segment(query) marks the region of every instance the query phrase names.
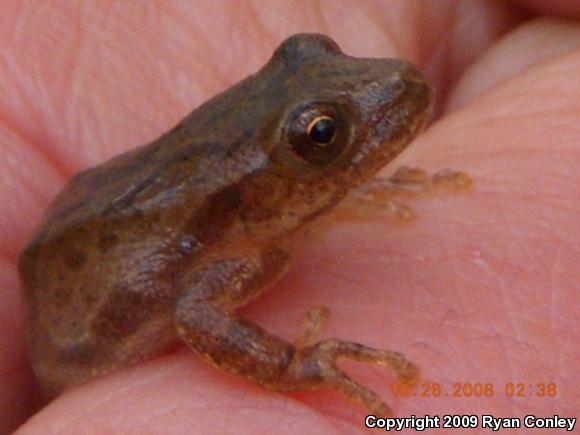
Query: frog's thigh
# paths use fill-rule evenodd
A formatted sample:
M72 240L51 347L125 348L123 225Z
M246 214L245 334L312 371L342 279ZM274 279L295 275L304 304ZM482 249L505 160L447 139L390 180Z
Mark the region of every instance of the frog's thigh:
M373 178L352 192L340 206L336 213L336 218L345 220L356 219L363 219L377 213L387 213L399 221L407 221L414 217L413 210L402 201L421 195L456 192L467 189L471 184L471 180L469 176L461 171L443 170L431 175L418 168L401 167L390 178Z
M411 383L417 378L417 369L399 353L374 349L355 343L336 339L310 344L312 336L293 345L251 322L234 315L224 307L225 300L209 300L202 295L220 295L228 293L221 287L238 286L236 290L244 294L244 286L252 286L255 281L261 278L245 274L241 280L217 279L214 268L223 269L223 264L215 263L198 274L197 283L191 283L192 287L184 293L177 303L175 314L176 329L180 337L192 348L221 368L253 380L264 386L278 390L297 390L325 386L329 386L366 405L370 412L386 416L391 414L389 407L372 391L354 382L336 367L336 360L341 357L382 365L394 369L402 381ZM259 274L260 267L252 267Z

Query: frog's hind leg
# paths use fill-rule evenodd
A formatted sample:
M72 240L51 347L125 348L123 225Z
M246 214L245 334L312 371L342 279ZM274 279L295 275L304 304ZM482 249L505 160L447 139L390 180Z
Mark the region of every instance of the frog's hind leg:
M387 416L392 414L390 408L371 390L353 381L335 365L338 358L346 358L381 365L393 369L402 382L414 383L418 374L417 368L400 353L375 349L353 342L336 339L313 343L317 330L327 314L324 309L311 311L307 324L306 332L294 344L274 335L257 325L233 314L228 306L232 296L252 293L253 283L262 282L260 265L247 259L219 261L194 274L195 279L189 281L190 288L184 292L175 309L175 324L178 335L192 348L219 367L229 372L243 376L271 389L282 391L291 391L325 387L331 387L351 398L362 403L375 415Z
M431 175L418 168L400 167L390 178L374 178L353 191L338 207L335 213L335 217L342 220L363 219L386 213L390 215L399 222L406 222L414 218L414 211L403 202L419 195L437 194L463 191L471 186L471 178L462 171L443 170Z

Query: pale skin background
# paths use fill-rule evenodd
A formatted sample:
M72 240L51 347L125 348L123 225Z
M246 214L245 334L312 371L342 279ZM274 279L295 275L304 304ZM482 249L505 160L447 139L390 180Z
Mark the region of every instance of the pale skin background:
M0 1L0 298L0 433L7 433L26 421L20 433L66 434L91 433L274 433L358 433L366 410L331 391L313 391L289 395L270 392L215 369L186 349L102 378L67 393L31 417L36 390L24 349L24 303L19 294L15 267L17 255L46 206L72 174L158 136L204 100L260 67L283 38L298 31L319 31L334 37L347 53L358 56L407 57L427 71L439 91L434 123L383 175L406 163L432 171L450 167L467 171L475 181L472 192L422 198L411 202L418 219L403 227L387 219L337 225L306 252L278 285L242 311L247 317L290 340L299 333L304 313L313 305L328 305L334 313L320 334L350 339L373 346L401 350L422 368L421 382L439 382L449 392L454 382L492 382L497 389L493 398L391 398L388 385L395 380L388 370L345 363L350 374L382 395L399 416L432 414L493 414L497 416L579 416L580 248L580 24L563 18L580 18L580 1L319 1L5 1ZM502 391L506 382L555 382L559 392L556 398L506 398Z

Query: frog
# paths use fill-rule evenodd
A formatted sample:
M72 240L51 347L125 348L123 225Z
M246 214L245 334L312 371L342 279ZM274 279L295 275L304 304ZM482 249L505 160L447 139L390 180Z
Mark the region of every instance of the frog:
M363 186L411 143L427 123L433 103L433 88L424 74L409 62L398 58L359 58L346 55L332 39L321 34L305 33L287 37L260 70L205 102L159 138L74 175L56 197L17 260L21 285L28 309L28 346L31 364L43 394L50 400L79 384L154 357L183 344L218 368L273 390L288 392L329 387L365 406L371 414L392 416L392 410L373 390L351 379L336 363L341 357L391 368L401 382L414 383L419 369L400 352L378 349L335 337L316 342L316 335L327 310L318 308L308 313L304 335L291 343L235 312L275 284L287 272L301 248L351 192Z

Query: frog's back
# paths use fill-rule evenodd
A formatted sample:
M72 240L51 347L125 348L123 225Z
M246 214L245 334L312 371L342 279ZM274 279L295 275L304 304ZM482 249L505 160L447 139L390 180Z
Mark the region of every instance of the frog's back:
M196 109L174 128L156 140L74 176L50 206L40 226L19 258L19 272L29 308L29 336L31 359L37 375L49 391L57 392L65 386L110 369L109 362L122 365L156 353L173 342L172 310L174 282L184 263L199 261L208 247L208 227L202 235L193 222L203 218L208 199L238 182L240 178L264 164L263 150L256 143L253 127L264 114L272 111L256 96L261 92L263 84L259 77L245 80ZM252 102L242 110L239 102L250 96Z
M280 65L275 64L270 68L248 77L226 91L217 95L193 111L172 129L154 141L113 158L104 163L76 174L52 203L45 216L42 225L33 237L32 244L55 238L82 222L105 217L113 217L151 211L156 208L166 208L180 201L187 201L190 210L201 207L205 199L215 190L236 182L245 175L266 164L261 142L269 139L259 137L259 129L269 130L267 124L278 117L282 99L286 97L288 85L277 75L284 72Z

